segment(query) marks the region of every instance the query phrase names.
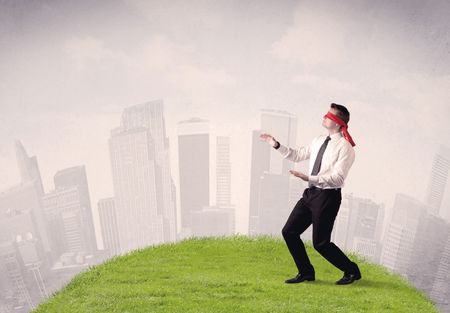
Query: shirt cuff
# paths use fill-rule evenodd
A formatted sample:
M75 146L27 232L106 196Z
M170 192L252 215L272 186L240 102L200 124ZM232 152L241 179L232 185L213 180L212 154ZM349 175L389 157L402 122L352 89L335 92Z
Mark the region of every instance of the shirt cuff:
M320 177L311 175L307 177L309 178L308 179L310 183L318 184L319 180L319 178Z

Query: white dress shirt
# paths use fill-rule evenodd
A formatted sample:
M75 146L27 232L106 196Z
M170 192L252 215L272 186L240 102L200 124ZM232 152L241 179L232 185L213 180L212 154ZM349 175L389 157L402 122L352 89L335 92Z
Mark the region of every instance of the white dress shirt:
M344 181L355 159L355 152L353 147L343 136L341 132L340 132L330 135L330 139L323 155L322 161L319 173L316 175L309 175L309 183L317 187L326 189L331 188L340 188L344 186ZM328 135L329 134L321 134L313 139L310 145L302 146L296 149L285 146L280 143L278 150L284 158L297 162L309 159L309 174L312 171L316 157L320 148Z

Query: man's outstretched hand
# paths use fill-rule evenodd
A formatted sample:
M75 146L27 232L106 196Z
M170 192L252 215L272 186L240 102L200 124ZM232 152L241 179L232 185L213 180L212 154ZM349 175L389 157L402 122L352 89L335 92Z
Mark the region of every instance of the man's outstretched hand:
M303 173L296 171L292 170L288 171L295 176L300 178L305 181L309 181L309 176Z
M271 134L264 133L259 135L261 140L266 142L270 144L273 148L274 145L275 147L276 141L273 136L269 135Z

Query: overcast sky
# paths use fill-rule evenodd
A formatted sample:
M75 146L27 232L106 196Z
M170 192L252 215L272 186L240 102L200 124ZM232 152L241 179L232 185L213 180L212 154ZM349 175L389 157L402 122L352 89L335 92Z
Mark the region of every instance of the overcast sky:
M450 144L450 1L283 1L221 1L42 1L0 0L0 190L19 183L19 173L15 162L14 139L21 140L30 155L37 155L46 191L53 189L53 176L59 169L86 164L93 208L99 199L113 195L108 145L109 131L120 124L120 114L125 107L156 99L164 99L167 131L170 138L172 170L177 183L176 122L195 116L210 120L213 135L230 135L232 144L233 201L237 206L237 231L247 232L251 131L260 127L260 109L285 110L298 116L298 145L308 144L314 136L324 132L321 123L331 101L346 105L351 114L349 130L356 144L356 158L343 191L391 206L396 192L402 192L422 200L428 183L433 157L440 144ZM449 187L444 202L449 206Z

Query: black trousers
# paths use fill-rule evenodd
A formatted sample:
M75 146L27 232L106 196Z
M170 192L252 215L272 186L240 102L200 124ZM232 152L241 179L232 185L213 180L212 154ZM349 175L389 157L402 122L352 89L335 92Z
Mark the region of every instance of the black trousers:
M308 274L315 273L314 268L311 264L300 236L312 223L313 226L313 246L323 257L336 267L345 273L353 273L357 267L356 263L352 262L334 243L330 242L331 234L336 217L342 200L341 189L322 189L313 187L305 189L302 197L297 203L290 214L286 223L282 230L282 234L290 252L298 269L299 273L304 274Z

